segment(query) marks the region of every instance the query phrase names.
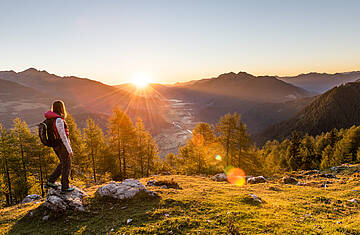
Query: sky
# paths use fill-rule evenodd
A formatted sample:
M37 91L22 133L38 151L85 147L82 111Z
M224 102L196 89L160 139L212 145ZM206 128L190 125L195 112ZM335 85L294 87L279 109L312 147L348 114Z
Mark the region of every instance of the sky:
M0 71L13 70L17 72L32 67L62 76L71 75L93 79L109 84L119 84L130 80L136 73L148 74L154 82L168 83L213 77L223 73L244 71L256 75L277 75L281 76L312 72L326 72L330 73L360 70L360 1L342 0L262 0L220 0L109 0L103 1L79 0L45 1L35 0L0 0Z

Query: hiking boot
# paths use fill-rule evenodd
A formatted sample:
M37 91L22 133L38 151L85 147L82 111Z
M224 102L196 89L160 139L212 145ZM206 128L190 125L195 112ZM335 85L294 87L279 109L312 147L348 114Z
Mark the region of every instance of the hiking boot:
M50 188L57 189L58 187L58 185L54 183L48 182L46 182L45 187L46 188Z
M61 189L62 192L70 192L74 190L75 189L70 187L66 189Z

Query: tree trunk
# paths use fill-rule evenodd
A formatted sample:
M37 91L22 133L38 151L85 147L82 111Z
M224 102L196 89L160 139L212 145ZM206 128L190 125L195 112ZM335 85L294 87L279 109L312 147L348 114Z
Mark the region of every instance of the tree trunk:
M5 165L4 163L5 170L4 168L6 174L6 178L8 189L8 194L7 192L6 197L7 205L11 205L13 203L12 192L11 181L9 168L8 163L6 156L4 139L3 135L2 138L2 145L3 149L2 150Z
M27 186L27 173L25 160L24 156L24 152L23 147L21 135L22 134L18 133L19 137L19 141L20 147L21 157L23 168L23 175L26 186ZM26 190L25 194L29 193Z
M230 140L230 127L229 125L228 130L226 142L226 166L230 165L229 164L229 156Z
M41 194L43 198L45 194L44 192L43 181L43 177L42 162L42 155L44 153L42 153L40 154L39 155L39 166L40 174L40 178Z
M94 182L96 182L96 175L95 162L95 158L93 148L92 148L91 152L92 160L93 168L93 172Z
M125 180L127 176L126 169L126 157L125 146L123 146L123 173Z

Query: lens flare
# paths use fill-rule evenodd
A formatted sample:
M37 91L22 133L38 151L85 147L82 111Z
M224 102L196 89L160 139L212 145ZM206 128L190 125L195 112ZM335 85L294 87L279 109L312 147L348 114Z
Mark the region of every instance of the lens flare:
M215 158L216 160L221 161L222 159L223 158L219 155L216 155Z
M225 169L225 174L226 172L228 182L232 184L234 184L239 186L243 186L246 182L245 177L245 173L242 169L238 168L237 168L230 166Z

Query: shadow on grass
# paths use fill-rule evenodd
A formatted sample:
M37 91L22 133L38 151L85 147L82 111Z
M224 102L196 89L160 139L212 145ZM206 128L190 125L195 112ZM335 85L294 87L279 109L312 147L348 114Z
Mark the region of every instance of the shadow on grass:
M75 212L71 211L64 213L51 213L45 208L42 205L34 210L30 211L22 218L15 223L8 234L105 234L113 231L114 232L125 226L135 226L140 227L147 222L159 219L151 217L151 212L157 209L160 203L160 198L151 198L140 195L133 199L121 201L108 198L86 198L84 203L87 208L86 212ZM49 215L49 220L43 220L44 215ZM127 223L127 219L132 219L131 223Z

